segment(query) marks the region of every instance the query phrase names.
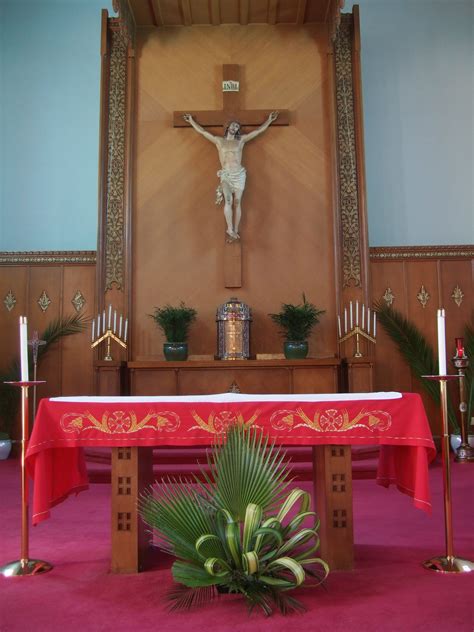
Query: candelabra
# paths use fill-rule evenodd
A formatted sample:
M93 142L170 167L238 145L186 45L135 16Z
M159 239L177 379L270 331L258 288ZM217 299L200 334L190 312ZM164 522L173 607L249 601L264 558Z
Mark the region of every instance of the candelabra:
M123 315L120 314L118 328L117 325L117 312L115 309L112 318L112 306L109 304L107 326L106 325L106 310L104 309L102 315L98 314L97 319L92 320L92 329L91 348L93 349L103 342L107 343L104 358L105 361L112 361L111 348L111 341L113 340L118 344L125 349L127 348L128 318L123 320ZM122 334L123 327L123 336Z
M456 352L452 360L453 363L458 372L459 384L459 395L460 399L459 408L461 419L461 445L457 448L456 452L455 461L465 463L474 461L474 448L469 445L468 428L467 409L465 387L465 374L466 370L469 366L469 359L464 352L463 338L455 338L456 348Z
M338 315L338 341L339 345L355 336L355 349L353 357L358 358L363 357L360 347L360 339L366 339L369 343L376 344L376 329L377 325L376 314L363 304L360 306L357 300L354 307L352 300L349 305L349 314L347 307L344 308L343 315L343 329L340 315Z

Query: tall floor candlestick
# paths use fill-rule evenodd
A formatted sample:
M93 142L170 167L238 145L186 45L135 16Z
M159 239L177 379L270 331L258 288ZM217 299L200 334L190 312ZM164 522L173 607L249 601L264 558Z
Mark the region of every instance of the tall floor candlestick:
M20 559L9 563L0 567L0 574L7 577L37 575L49 571L53 568L52 565L45 561L29 558L29 546L28 507L29 503L28 482L25 464L26 453L29 435L28 422L28 390L30 386L44 382L9 382L10 385L21 387L22 393L22 429L21 452L21 536Z
M458 379L458 375L440 375L438 376L423 376L424 378L439 381L440 385L442 421L442 456L444 500L445 535L446 555L434 557L424 562L423 565L426 569L442 573L465 573L474 571L474 562L454 556L453 535L452 508L451 481L451 476L449 452L450 447L448 421L447 392L447 381L453 379Z

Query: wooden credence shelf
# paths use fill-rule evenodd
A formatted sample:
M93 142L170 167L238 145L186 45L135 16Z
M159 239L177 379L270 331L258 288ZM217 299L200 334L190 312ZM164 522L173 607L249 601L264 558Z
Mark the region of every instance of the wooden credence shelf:
M137 361L128 363L130 393L134 395L174 395L207 394L230 391L236 385L242 393L290 393L339 392L339 380L340 361L334 357L329 359L283 360L206 361L164 362Z

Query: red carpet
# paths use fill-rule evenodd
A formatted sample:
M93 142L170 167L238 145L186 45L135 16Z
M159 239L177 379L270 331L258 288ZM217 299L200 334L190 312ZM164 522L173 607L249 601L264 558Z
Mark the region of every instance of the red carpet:
M413 508L409 499L393 489L387 490L376 485L373 480L355 480L354 485L356 568L353 572L335 572L330 575L324 588L294 591L308 609L306 614L286 617L276 614L269 620L257 611L249 617L241 600L234 596L223 596L212 604L188 613L169 614L163 597L170 585L169 560L162 560L159 569L139 575L115 576L108 573L109 537L109 485L93 485L91 489L55 508L52 519L30 531L30 556L47 560L56 566L51 573L39 577L0 579L0 632L53 631L60 630L127 631L131 630L160 631L266 631L277 632L285 630L378 632L428 630L471 632L473 628L472 598L474 585L474 575L446 576L424 570L419 563L427 558L444 553L444 532L441 469L438 464L431 469L434 512L432 518ZM455 544L456 555L474 560L474 510L473 497L474 465L452 465ZM0 471L3 507L0 516L0 565L19 557L19 526L20 516L18 463L11 461L0 461Z

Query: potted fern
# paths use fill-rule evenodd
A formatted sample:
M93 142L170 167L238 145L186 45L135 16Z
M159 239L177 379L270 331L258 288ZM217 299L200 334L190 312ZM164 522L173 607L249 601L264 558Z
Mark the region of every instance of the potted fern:
M303 302L296 305L283 303L280 312L269 314L271 318L280 328L280 332L285 339L284 346L284 354L287 359L303 359L307 357L308 351L308 338L315 325L319 322L319 318L324 312L324 310L320 310L314 305L306 300L305 293L302 294Z
M173 479L146 493L139 501L139 511L144 521L158 533L161 548L177 557L172 567L173 578L178 585L168 594L172 609L187 609L216 597L219 592L238 593L245 597L250 610L257 606L268 616L277 608L284 614L305 609L289 592L311 578L310 585L317 586L325 579L329 571L328 565L314 554L319 545L318 530L319 522L310 508L310 494L300 489L288 490L290 473L280 449L270 445L262 430L236 425L228 428L226 437L217 444L208 456L208 469L192 480Z
M187 359L188 355L188 346L187 341L191 324L196 320L197 312L194 308L185 306L184 302L181 302L179 306L175 307L168 304L163 307L155 307L155 311L150 316L162 331L167 341L163 344L163 353L167 361L183 361Z

